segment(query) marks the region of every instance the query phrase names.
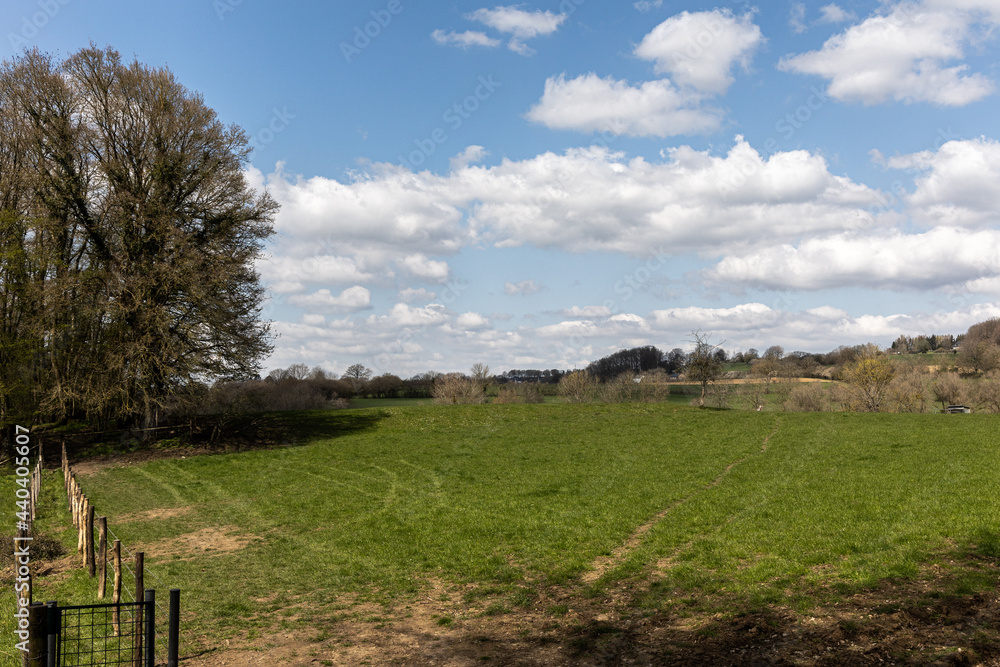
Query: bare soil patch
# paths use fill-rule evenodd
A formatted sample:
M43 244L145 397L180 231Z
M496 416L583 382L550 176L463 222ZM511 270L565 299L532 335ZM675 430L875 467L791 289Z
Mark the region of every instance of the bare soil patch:
M232 526L213 526L150 543L136 545L132 551L144 551L147 557L164 558L173 558L177 560L188 560L234 552L262 539L256 536L241 533L239 528Z
M195 511L193 505L171 508L154 509L142 512L131 514L125 514L115 517L115 523L122 523L170 519L186 515Z
M780 605L762 610L740 610L738 605L724 614L691 610L639 613L634 605L635 584L627 584L595 600L556 587L545 591L527 608L494 613L495 603L463 601L462 587L433 581L421 597L388 610L362 605L307 632L275 631L252 641L231 640L227 645L205 649L181 662L192 667L306 665L437 665L457 667L476 665L572 665L589 666L632 665L760 665L832 667L846 665L977 665L987 667L1000 665L1000 597L996 592L957 597L934 593L950 581L885 582L877 589L839 600L804 614Z

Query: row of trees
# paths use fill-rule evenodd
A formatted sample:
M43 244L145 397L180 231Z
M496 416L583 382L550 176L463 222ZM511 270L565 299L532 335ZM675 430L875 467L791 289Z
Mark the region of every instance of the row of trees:
M199 95L184 88L168 70L124 62L116 51L89 47L59 62L34 50L0 66L0 418L31 416L45 420L110 419L129 425L150 426L165 407L200 382L254 377L271 349L268 324L259 317L264 291L252 266L272 230L277 203L249 187L243 173L250 150L247 136L239 127L223 125Z

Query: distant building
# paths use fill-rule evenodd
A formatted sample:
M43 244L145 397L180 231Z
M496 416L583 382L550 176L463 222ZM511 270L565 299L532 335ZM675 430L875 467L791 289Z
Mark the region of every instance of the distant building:
M972 413L972 408L968 406L960 405L950 405L945 408L945 412L951 414L968 413Z

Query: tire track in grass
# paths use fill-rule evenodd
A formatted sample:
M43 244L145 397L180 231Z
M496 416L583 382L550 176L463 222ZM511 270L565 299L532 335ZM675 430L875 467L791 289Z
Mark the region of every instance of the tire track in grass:
M778 432L781 422L780 416L773 429L763 440L760 450L746 455L731 463L713 480L701 488L682 498L675 501L641 525L618 547L608 556L600 556L591 563L591 570L586 572L582 575L582 581L587 584L594 583L606 574L625 562L629 555L638 548L646 534L655 526L666 518L671 512L695 498L719 486L725 478L731 471L751 458L759 456L766 452L768 443Z

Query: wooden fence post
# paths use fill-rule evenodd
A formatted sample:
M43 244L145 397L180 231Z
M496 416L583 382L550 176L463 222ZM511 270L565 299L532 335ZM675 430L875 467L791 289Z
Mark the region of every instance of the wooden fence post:
M48 608L40 603L28 606L28 629L29 633L28 650L23 655L23 665L27 667L44 667L48 664L47 655L47 636L46 632Z
M85 547L85 517L87 517L89 501L84 495L82 499L80 515L80 522L78 526L78 553L83 556L82 566L87 568L87 563Z
M120 540L116 539L113 543L113 559L114 575L112 599L112 603L118 604L121 600L121 586L122 582L121 573L121 545ZM120 636L120 610L116 605L113 609L113 626L114 636Z
M88 569L88 573L91 578L96 577L96 564L94 538L94 532L95 510L94 506L88 503L88 508L85 527L86 533L85 539L86 565Z
M98 599L104 600L106 594L107 562L107 518L103 516L98 519L99 544L98 547L98 563L97 563L99 579L98 584Z
M142 667L142 662L143 652L142 648L143 642L143 605L138 605L135 609L133 630L135 638L134 642L133 667ZM144 594L144 552L137 552L135 555L135 592L136 602L142 602Z

